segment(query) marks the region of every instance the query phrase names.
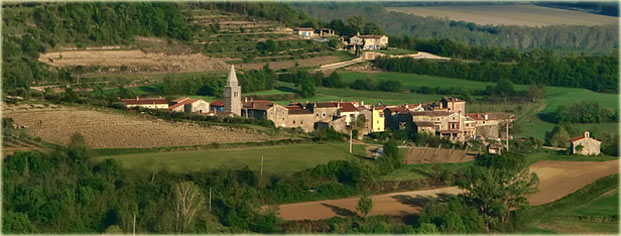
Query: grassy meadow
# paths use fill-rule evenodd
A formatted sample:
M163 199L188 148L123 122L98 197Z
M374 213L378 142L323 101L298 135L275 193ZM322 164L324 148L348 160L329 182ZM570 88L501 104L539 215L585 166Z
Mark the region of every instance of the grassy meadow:
M341 143L323 143L295 144L279 146L255 147L242 147L227 149L219 149L188 151L127 154L108 156L99 156L93 159L97 162L107 159L115 159L125 168L146 171L168 171L174 173L185 173L210 170L211 169L237 169L246 166L259 172L262 155L264 159L264 175L288 175L301 170L334 160L342 160L364 155L364 145L354 145L354 155L348 154L348 142Z

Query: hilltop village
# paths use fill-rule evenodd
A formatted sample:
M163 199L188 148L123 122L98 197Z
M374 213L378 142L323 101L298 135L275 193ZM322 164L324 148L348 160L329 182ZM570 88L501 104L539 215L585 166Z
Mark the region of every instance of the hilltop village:
M412 130L418 133L425 133L446 138L452 142L462 142L473 139L496 140L511 138L501 131L515 119L514 115L503 113L466 113L466 101L453 97L443 97L437 102L414 104L387 105L380 102L373 104L366 104L362 101L350 101L298 102L292 102L285 106L266 100L254 100L242 95L234 66L231 67L224 90L223 100L215 100L210 103L201 99L192 99L188 97L179 98L169 102L162 98L150 98L120 99L128 108L137 107L168 110L174 112L183 112L194 113L207 116L240 117L271 120L276 127L289 128L299 128L305 132L311 132L317 129L332 127L337 132L348 133L352 130L357 130L358 139L367 134L377 132L383 132L387 130Z

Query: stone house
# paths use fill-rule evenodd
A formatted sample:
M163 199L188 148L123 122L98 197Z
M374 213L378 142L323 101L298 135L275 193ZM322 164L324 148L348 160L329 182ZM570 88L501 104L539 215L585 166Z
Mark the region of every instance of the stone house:
M242 108L242 117L250 117L258 119L267 119L272 121L276 127L286 127L288 116L288 109L284 106L277 104L271 102L266 100L249 100L245 98Z
M338 114L339 107L338 102L316 102L311 104L309 103L306 108L312 110L313 114L315 115L315 119L318 121L326 118L330 118L333 116L337 116Z
M351 37L350 40L349 45L352 46L360 46L362 50L377 50L384 49L388 47L388 37L384 35L360 35L358 32L357 35Z
M311 132L314 130L315 118L313 111L306 109L289 109L287 118L284 127L291 128L295 128L299 127L305 132Z
M160 96L159 98L141 98L137 95L135 99L120 99L121 102L124 103L127 108L139 107L143 108L152 109L168 109L169 105L168 101L167 101Z
M184 97L182 98L176 99L172 101L172 105L168 107L169 110L178 112L195 113L207 113L210 111L210 107L209 103L201 99L192 99L188 97Z
M571 140L571 146L572 154L577 155L575 154L582 155L599 155L600 153L601 142L595 139L590 137L590 132L586 131L587 132L584 132L583 136L576 137L572 139Z
M336 105L338 105L338 109L337 116L344 116L345 118L346 125L350 125L351 122L356 120L358 117L360 113L356 107L352 103L346 102L340 102Z
M399 117L399 113L406 111L407 111L407 109L403 107L399 106L389 106L391 107L387 107L382 111L384 111L385 127L389 128L393 130L397 130L403 127L401 123L403 119Z
M441 102L441 108L453 112L461 112L461 114L466 114L466 111L465 106L466 102L460 99L452 97L443 97L440 102Z
M305 39L309 39L313 37L314 37L314 29L312 28L295 28L294 32L299 36Z

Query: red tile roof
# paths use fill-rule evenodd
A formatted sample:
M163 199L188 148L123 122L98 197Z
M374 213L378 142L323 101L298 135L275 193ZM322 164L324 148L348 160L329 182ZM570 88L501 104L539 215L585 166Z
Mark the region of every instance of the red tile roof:
M575 137L571 139L571 141L572 143L582 139L586 137L583 136L577 136L579 137Z
M161 98L137 98L135 99L121 99L121 102L126 104L129 105L137 105L156 104L168 104L168 103L165 99Z
M172 102L177 103L181 102L185 100L190 99L189 97L184 97L180 98L177 99L173 100L172 101Z
M315 107L320 108L326 108L333 107L337 107L337 103L335 102L324 102L320 103L317 103L316 102Z
M388 107L390 108L385 108L388 109L391 113L394 112L400 112L408 109L404 108L405 107Z
M351 103L339 103L340 107L339 111L342 112L356 112L357 110L355 106Z
M182 106L186 104L190 104L195 102L198 100L192 99L187 98L188 99L175 99L178 100L182 101L173 105L168 108L170 110L172 110L178 107ZM175 101L174 99L173 102Z
M211 104L211 106L215 106L219 107L224 106L224 101L220 100L215 100L217 101L213 101Z

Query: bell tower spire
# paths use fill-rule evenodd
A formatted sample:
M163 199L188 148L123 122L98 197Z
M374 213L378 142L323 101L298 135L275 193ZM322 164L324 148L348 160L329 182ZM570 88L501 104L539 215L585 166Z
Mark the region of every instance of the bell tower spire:
M233 64L228 76L227 83L224 89L223 95L224 99L224 112L231 112L241 117L241 88L238 84L236 73Z

